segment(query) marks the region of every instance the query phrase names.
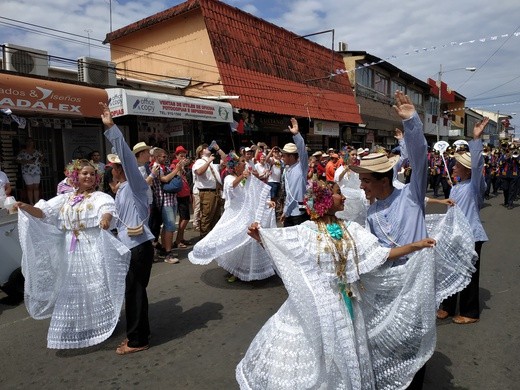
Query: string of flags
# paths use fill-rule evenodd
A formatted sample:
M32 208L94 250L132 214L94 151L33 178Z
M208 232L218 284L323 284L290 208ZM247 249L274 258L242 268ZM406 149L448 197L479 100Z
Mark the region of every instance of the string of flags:
M435 51L440 49L444 49L450 47L460 46L477 43L483 43L495 41L502 39L513 37L520 37L520 32L515 32L511 34L507 34L509 33L464 41L453 41L449 43L438 46L434 46L419 48L404 53L403 56L408 56L422 53ZM350 72L377 65L390 60L397 59L399 58L399 56L393 55L377 61L375 61L368 63L366 63L351 70L340 69L336 69L335 73L329 75L332 77Z

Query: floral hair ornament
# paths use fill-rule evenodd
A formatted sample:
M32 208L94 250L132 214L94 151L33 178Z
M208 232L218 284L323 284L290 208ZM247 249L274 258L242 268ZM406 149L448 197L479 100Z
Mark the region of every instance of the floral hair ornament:
M328 210L332 207L333 203L333 194L330 188L324 182L312 180L308 182L306 191L303 202L306 208L306 210L312 220L315 220L325 215Z
M236 168L235 167L238 163L240 158L239 157L232 149L228 154L226 158L226 164L227 168L232 169Z
M89 166L93 168L96 172L94 188L98 186L101 180L101 176L95 166L86 159L75 159L68 163L65 168L65 172L66 176L70 179L74 188L79 188L79 173L85 166Z

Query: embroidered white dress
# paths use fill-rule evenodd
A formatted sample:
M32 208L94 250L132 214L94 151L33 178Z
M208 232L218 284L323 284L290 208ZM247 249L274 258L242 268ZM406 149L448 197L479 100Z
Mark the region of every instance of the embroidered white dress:
M223 196L225 200L225 211L214 228L200 241L196 244L188 255L189 260L194 264L205 265L215 260L220 266L243 281L259 280L267 278L275 274L273 262L265 250L261 247L259 243L247 235L247 229L250 224L255 221L259 222L261 226L270 227L276 226L274 209L267 207L270 199L270 187L253 176L248 177L245 185L241 183L233 189L232 183L236 177L230 175L224 179Z
M30 316L36 319L51 318L48 334L48 348L62 349L88 347L102 342L111 335L118 321L125 291L125 280L130 259L130 251L108 231L99 228L101 216L105 213L115 213L114 200L108 195L101 192L95 192L72 206L73 194L62 194L47 201L41 200L35 205L46 215L43 219L33 217L23 211L19 211L19 223L20 241L23 252L22 267L25 278L25 303Z
M356 223L350 223L347 228L356 244L358 260L356 268L353 252L347 259L346 277L354 294L352 301L353 318L349 313L344 300L339 294L332 256L321 248L315 223L310 221L295 227L280 229L260 229L262 241L275 263L289 295L287 300L259 331L236 370L237 381L242 389L404 389L432 354L435 347L435 311L443 298L463 288L470 280L474 252L467 224L460 212L454 209L445 216L431 218L432 234L438 241L437 247L416 252L404 266L394 267L385 262L389 249L380 247L376 238ZM454 231L454 236L443 235L446 231ZM319 251L320 265L316 263Z

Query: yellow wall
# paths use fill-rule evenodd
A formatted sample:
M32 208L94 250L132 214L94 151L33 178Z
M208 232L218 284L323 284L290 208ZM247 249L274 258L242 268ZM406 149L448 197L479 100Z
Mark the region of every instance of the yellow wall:
M219 84L220 78L204 20L200 12L196 10L165 21L148 28L142 29L111 42L111 59L117 64L118 76L149 81L173 78L192 78L191 85L185 91L186 96L211 96L223 94L223 88Z

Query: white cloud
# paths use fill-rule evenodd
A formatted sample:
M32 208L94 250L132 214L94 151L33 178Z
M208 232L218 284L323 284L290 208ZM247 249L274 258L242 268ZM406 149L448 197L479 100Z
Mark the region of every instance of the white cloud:
M520 62L519 37L440 48L453 41L460 42L514 32L518 26L518 0L503 0L498 4L482 0L439 0L434 2L418 1L375 0L361 2L330 0L225 0L230 4L296 33L302 35L334 28L336 48L338 40L347 42L350 50L363 50L381 58L396 56L390 62L424 81L429 77L436 78L441 63L446 71L442 79L469 100L469 105L498 104L487 108L504 112L520 112L520 104L514 106L505 104L520 100L520 80L515 65ZM81 42L74 42L20 30L5 24L13 22L0 18L0 35L3 41L46 50L53 55L74 59L88 53L87 34L85 30L91 30L91 56L109 60L109 48L94 40L103 40L109 29L109 0L49 0L38 2L31 0L2 0L0 16L74 33L84 37L67 37ZM112 12L113 28L116 29L180 3L180 0L112 0ZM332 35L324 34L311 38L330 48ZM439 49L406 56L405 52L433 46ZM448 70L474 65L480 69L472 74L459 70ZM491 90L505 83L500 89Z

